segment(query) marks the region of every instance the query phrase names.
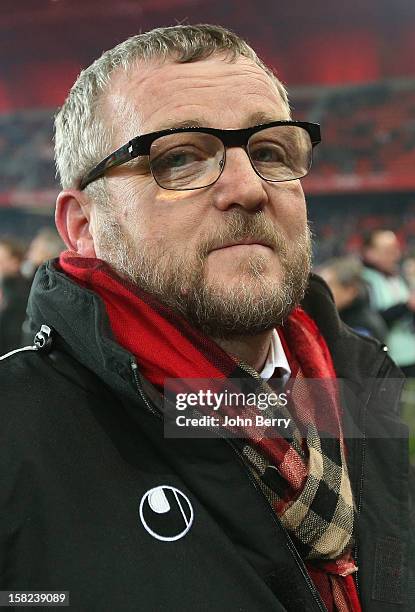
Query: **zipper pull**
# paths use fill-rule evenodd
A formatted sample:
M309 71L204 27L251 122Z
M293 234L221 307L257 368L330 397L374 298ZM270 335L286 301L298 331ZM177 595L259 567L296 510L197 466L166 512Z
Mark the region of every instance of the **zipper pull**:
M34 338L34 345L39 351L48 352L51 350L52 345L53 341L52 336L52 329L48 326L44 324L36 334Z
M134 358L132 358L131 361L131 368L133 376L133 380L138 392L140 393L141 387L139 383L138 376L138 367L136 362Z

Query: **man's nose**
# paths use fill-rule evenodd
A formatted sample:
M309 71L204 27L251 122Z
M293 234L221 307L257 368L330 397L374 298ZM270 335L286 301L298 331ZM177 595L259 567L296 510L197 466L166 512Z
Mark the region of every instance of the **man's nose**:
M242 147L233 147L226 150L226 158L224 170L218 180L214 185L214 194L213 201L215 206L221 210L226 210L233 206L239 206L252 211L261 210L269 198L264 186L265 181L254 171L247 153Z

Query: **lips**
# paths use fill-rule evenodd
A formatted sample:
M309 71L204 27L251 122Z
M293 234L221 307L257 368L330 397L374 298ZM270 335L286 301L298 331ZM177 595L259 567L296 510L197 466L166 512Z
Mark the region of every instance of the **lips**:
M273 250L273 246L268 242L253 238L250 238L237 241L231 241L217 247L211 250L213 251L223 249L235 246L251 245L255 245L267 247Z

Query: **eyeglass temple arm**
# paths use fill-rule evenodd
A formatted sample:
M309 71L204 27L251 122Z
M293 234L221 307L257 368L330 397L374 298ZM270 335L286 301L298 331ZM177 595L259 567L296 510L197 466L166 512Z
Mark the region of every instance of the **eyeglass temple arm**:
M104 159L87 174L81 181L79 188L81 191L89 184L94 181L103 176L108 169L118 166L135 157L132 141L130 142L120 148Z
M318 124L309 123L308 126L308 131L312 145L313 147L320 143L321 141L321 132L320 125Z

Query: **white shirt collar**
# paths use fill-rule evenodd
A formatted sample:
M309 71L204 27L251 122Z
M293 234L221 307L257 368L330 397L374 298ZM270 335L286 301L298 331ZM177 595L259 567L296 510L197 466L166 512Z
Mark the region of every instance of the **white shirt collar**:
M271 378L276 367L283 369L282 380L283 384L285 385L291 375L291 370L287 358L277 331L274 329L272 334L271 341L267 357L263 369L259 374L266 382Z

